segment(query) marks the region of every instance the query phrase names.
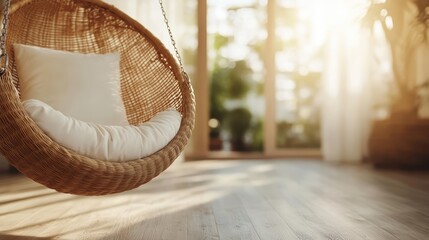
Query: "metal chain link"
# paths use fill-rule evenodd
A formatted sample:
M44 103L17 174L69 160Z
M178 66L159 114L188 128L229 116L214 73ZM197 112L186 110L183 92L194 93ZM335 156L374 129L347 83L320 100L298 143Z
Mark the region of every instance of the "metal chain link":
M159 0L159 4L163 15L164 21L164 22L166 25L170 39L172 45L174 49L177 60L178 60L181 71L186 77L187 75L184 69L181 56L177 48L176 43L173 36L169 23L166 12L164 7L163 0Z
M6 51L6 41L7 29L9 12L10 4L10 0L5 0L4 12L3 13L2 28L0 38L0 49L1 53L0 57L0 61L2 61L2 65L1 67L3 71L7 67L8 61L8 59Z

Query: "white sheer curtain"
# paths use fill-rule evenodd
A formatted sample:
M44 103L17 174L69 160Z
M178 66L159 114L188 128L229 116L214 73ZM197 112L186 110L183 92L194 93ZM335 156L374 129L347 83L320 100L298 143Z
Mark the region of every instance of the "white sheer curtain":
M363 29L361 24L352 16L342 21L333 21L328 36L328 41L326 49L325 69L322 82L322 119L321 124L322 152L324 160L332 162L361 162L367 154L367 144L371 128L371 123L374 116L374 104L379 101L377 94L381 94L384 84L392 79L389 50L379 28L375 39L368 30Z
M338 161L360 162L365 152L365 145L368 134L371 115L370 107L371 103L371 87L370 60L369 56L370 48L367 35L359 33L356 28L348 31L336 31L330 35L326 53L327 55L323 84L322 129L322 150L325 161Z

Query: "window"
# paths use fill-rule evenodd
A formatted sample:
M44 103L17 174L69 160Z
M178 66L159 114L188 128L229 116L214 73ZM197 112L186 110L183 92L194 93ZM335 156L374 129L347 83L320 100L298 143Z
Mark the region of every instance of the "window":
M303 0L232 0L226 1L200 0L198 8L199 36L198 40L200 47L196 62L205 73L196 76L198 80L196 91L200 95L197 103L200 108L195 139L198 139L197 148L201 153L231 151L259 153L263 156L295 155L320 156L321 139L320 135L321 83L327 34L326 22L320 21L329 13L321 11L321 7L333 7L327 1ZM200 142L202 134L209 139Z
M265 73L263 52L267 36L266 25L266 4L259 0L237 1L224 1L208 0L207 15L208 63L210 95L209 100L210 105L209 134L209 150L214 151L224 150L229 151L263 151L263 122L265 110L264 101L264 83Z

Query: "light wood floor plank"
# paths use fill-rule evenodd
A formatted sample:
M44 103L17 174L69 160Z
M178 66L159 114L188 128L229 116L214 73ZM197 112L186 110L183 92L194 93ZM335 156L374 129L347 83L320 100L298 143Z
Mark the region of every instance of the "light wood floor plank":
M216 220L215 220L212 208L208 203L203 205L195 206L191 208L188 212L187 219L188 224L187 229L187 240L219 240L219 235L216 224Z
M217 226L219 233L220 239L227 240L260 240L260 239L245 209L235 194L230 194L222 198L216 200L212 204L213 212L216 220Z
M247 187L242 188L237 190L237 194L240 200L245 208L256 231L260 237L260 239L272 240L291 239L299 239L291 229L289 225L285 222L271 206L255 189Z

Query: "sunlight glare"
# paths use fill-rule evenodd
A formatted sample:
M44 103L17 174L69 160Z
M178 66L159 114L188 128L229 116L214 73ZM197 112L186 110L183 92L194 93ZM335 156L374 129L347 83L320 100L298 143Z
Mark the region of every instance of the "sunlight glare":
M331 27L348 24L351 16L350 11L352 10L350 5L348 1L340 0L327 0L323 1L317 0L310 0L306 7L303 6L303 10L308 12L305 16L310 16L312 23L316 25L322 23Z
M325 44L330 33L346 29L356 21L356 17L359 13L355 9L355 4L358 0L351 1L337 0L326 0L322 1L318 0L299 1L299 8L298 17L299 21L298 26L298 34L306 35L309 32L311 36L310 43L307 47L308 52L313 52ZM309 28L302 24L308 24Z
M359 46L359 37L361 34L359 24L359 17L362 13L363 8L359 7L364 3L360 0L347 1L341 0L307 0L301 10L310 12L301 16L309 16L310 25L312 26L312 31L316 31L317 34L312 34L312 43L316 46L327 46L324 76L326 83L325 87L329 97L335 97L339 91L339 83L342 77L341 73L344 69L342 63L344 56L354 53ZM359 82L355 82L352 87L359 89Z
M208 123L209 127L211 128L215 128L219 127L219 120L214 118L213 118L209 120Z
M393 22L393 18L390 16L386 16L385 21L386 27L391 30L391 28L392 30L394 26Z

